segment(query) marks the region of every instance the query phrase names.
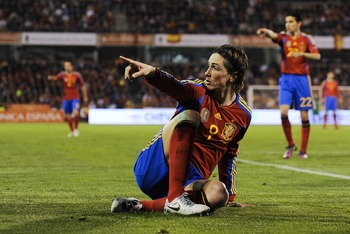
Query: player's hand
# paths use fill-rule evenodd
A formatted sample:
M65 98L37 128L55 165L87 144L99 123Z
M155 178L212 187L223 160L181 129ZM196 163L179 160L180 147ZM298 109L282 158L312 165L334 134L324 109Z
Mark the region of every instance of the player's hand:
M261 37L266 37L267 35L267 29L265 28L260 28L256 31L257 35L259 35Z
M289 57L296 58L296 57L300 57L304 56L304 53L302 52L291 52L289 55Z
M120 56L120 60L121 59L124 61L129 63L129 64L125 69L124 75L125 79L127 79L132 80L132 79L144 76L149 76L153 74L156 70L156 68L150 65L136 61L126 57L122 56Z
M241 208L247 207L251 207L255 205L251 204L244 204L233 201L234 202L228 202L227 205L229 207L243 207Z
M228 202L227 205L229 207L242 207L242 204L238 203L233 201L234 202Z
M256 32L258 36L260 36L262 38L269 38L273 40L273 41L277 40L278 36L278 34L271 30L267 28L258 28Z

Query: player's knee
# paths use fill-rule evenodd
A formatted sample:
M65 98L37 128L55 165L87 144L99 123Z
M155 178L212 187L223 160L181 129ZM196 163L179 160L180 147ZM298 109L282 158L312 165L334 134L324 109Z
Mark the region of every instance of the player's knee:
M225 185L222 182L218 181L212 181L206 190L206 192L205 190L207 200L211 208L214 210L218 208L222 207L226 205L228 201L229 195Z
M194 110L185 110L179 114L180 116L179 123L188 121L192 122L197 126L199 125L201 120L199 112Z

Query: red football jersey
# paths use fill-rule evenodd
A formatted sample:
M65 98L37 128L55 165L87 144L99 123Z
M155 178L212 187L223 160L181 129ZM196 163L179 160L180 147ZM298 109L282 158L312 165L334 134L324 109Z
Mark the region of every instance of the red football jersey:
M199 112L201 117L201 122L197 129L195 139L193 154L191 161L196 168L200 171L204 178L208 179L217 165L219 170L219 178L227 187L229 191L232 187L232 180L231 176L232 171L233 159L237 156L238 152L239 143L245 134L251 121L251 111L242 97L238 93L235 101L229 106L221 106L213 97L210 91L206 89L204 82L198 79L192 80L179 81L169 74L158 69L154 78L146 78L149 83L166 93L178 101L178 105L174 116L187 109L195 110Z
M340 97L340 92L338 86L338 82L335 80L329 81L325 80L327 81L323 81L321 85L322 94L322 98L332 96L336 97Z
M294 58L290 57L290 52L299 52L320 53L314 42L308 34L302 33L295 39L287 33L280 33L275 43L279 44L282 49L282 53L281 68L282 73L292 74L307 75L309 74L309 68L308 63L306 58L301 56Z
M84 84L84 81L80 73L75 71L74 71L71 73L67 73L63 71L64 72L60 72L57 76L57 78L62 80L64 85L63 89L64 95L63 99L68 100L78 99L80 96L78 88L77 83L81 83L79 84L82 85Z

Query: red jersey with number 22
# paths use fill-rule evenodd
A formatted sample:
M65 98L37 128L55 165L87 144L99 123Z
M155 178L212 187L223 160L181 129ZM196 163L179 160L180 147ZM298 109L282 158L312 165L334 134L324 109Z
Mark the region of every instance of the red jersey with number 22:
M277 43L282 48L282 52L281 69L282 73L290 74L305 75L309 75L309 67L306 58L301 56L293 58L289 55L293 52L302 52L315 53L319 53L319 51L310 35L302 33L295 39L290 35L286 33L279 33L276 41L273 42Z
M80 96L78 88L77 83L81 83L79 84L82 85L84 84L84 81L80 73L75 71L71 72L73 73L60 72L57 76L57 80L58 79L62 80L64 85L63 89L64 95L64 100L69 100L78 99Z

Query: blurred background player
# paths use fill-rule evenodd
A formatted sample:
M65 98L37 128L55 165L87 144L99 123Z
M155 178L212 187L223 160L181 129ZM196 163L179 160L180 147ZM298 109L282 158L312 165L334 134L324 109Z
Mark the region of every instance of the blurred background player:
M338 101L338 99L341 104L342 100L342 97L339 90L338 83L335 79L335 73L331 71L327 73L327 78L321 84L321 101L324 105L324 108L325 112L323 118L323 127L326 128L327 124L328 114L329 110L333 112L334 126L337 130L337 127L338 129L336 112Z
M251 120L251 111L239 93L243 86L246 71L248 67L248 58L243 49L228 45L224 45L214 50L209 59L204 81L197 79L180 81L168 73L149 65L123 57L120 57L130 64L125 70L125 77L130 79L145 76L146 81L161 91L166 93L178 101L178 105L175 113L171 120L159 131L153 139L139 155L134 167L136 181L141 190L154 200L140 200L133 198L114 198L111 208L111 212L117 212L134 210L159 211L184 215L191 215L205 213L226 205L235 206L234 200L236 193L236 160L239 144L246 132ZM218 166L219 180L209 180L211 173Z
M307 148L310 131L310 124L308 114L308 110L313 109L313 100L311 90L311 83L309 73L308 59L316 60L320 60L321 56L317 47L313 39L310 35L301 32L302 19L298 13L293 12L286 15L285 20L286 32L277 33L267 28L259 28L256 33L262 37L271 38L273 42L278 44L281 48L282 57L281 64L281 71L282 73L279 82L279 103L282 125L288 144L282 158L289 159L297 148L292 136L292 128L288 116L289 109L293 106L300 111L302 125L301 134L301 146L299 156L302 160L308 157L307 152Z
M88 103L87 89L85 85L84 81L80 73L73 70L73 64L69 61L64 61L64 70L56 75L49 75L47 80L61 80L63 83L63 93L64 91L63 100L63 105L65 117L67 120L70 130L67 137L78 137L79 135L78 127L79 121L80 96L78 87L78 83L79 83L82 91L84 104Z

